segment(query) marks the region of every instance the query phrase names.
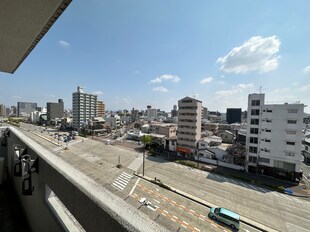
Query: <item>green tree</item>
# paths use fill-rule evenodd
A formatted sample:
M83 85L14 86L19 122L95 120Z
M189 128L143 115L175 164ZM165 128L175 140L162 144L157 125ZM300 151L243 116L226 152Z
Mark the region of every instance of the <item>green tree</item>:
M152 137L149 135L145 135L141 137L141 141L144 145L145 150L147 146L151 145L152 141Z

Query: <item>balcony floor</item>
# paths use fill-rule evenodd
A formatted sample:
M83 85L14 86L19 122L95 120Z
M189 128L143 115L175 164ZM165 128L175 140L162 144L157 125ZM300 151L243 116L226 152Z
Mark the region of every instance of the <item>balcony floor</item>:
M13 191L12 186L6 184L2 184L1 186L0 184L0 231L3 232L28 232L32 231L30 230L23 211L20 204L15 192Z

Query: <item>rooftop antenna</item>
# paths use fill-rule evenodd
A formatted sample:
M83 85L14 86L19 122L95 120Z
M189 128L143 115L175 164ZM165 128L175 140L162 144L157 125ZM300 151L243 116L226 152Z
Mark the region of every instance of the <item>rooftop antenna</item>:
M195 100L197 95L197 94L192 91L192 96Z
M262 86L260 86L259 91L260 95L261 94Z

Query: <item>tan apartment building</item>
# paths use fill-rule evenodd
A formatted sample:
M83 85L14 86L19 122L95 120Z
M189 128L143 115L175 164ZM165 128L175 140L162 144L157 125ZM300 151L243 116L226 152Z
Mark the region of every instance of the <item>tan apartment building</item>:
M178 129L177 152L179 152L186 155L195 154L198 142L201 138L201 129L202 107L202 102L196 99L190 97L186 97L178 101L179 112L178 119Z
M105 115L105 105L103 101L97 101L97 117L104 117Z
M201 126L202 131L206 131L205 130L213 132L213 134L217 134L218 130L219 130L218 123L209 122L206 122L202 123L202 128Z

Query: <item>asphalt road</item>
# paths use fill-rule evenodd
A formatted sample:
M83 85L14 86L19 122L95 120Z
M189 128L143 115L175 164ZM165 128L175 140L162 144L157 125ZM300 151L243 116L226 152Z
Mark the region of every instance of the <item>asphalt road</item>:
M86 174L128 202L146 213L153 219L173 231L229 231L230 229L207 218L209 209L206 207L145 181L141 180L137 183L138 178L132 174L136 171L141 171L142 157L141 152L116 147L88 139L79 138L78 140L68 143L69 150L65 150L66 144L58 145L47 140L54 140L45 132L33 132L26 130L21 130L30 137ZM164 183L218 206L225 207L237 212L241 215L280 231L301 231L299 232L310 231L310 217L309 213L310 203L300 198L285 195L242 182L203 171L192 169L175 163L167 162L155 157L147 157L146 162L145 174L150 177L159 179ZM242 223L240 231L259 231L252 227ZM144 196L150 203L149 207L141 204L139 201ZM120 158L121 168L116 168Z

